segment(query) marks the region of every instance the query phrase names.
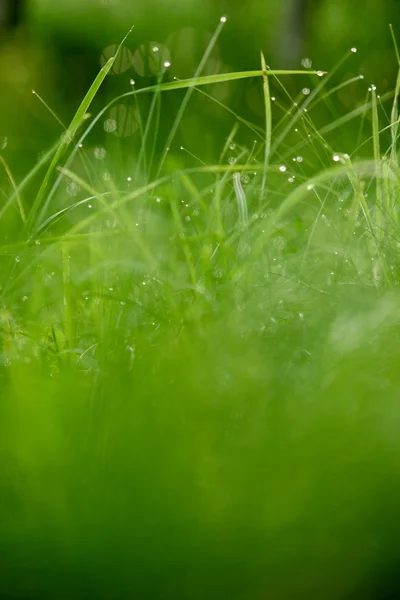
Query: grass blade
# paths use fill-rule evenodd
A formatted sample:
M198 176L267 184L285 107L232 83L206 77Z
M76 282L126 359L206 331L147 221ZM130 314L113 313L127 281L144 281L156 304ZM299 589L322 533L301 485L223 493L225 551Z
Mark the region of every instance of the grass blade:
M43 200L54 172L60 161L75 137L79 129L86 119L87 111L98 91L101 85L113 66L120 49L127 36L124 39L120 44L115 55L111 57L97 75L89 90L82 101L60 143L43 180L30 213L27 224L28 232L31 233L37 219L40 219L45 214L50 198L43 204ZM40 209L39 217L37 216Z
M261 51L261 63L263 74L263 88L264 94L265 116L265 142L264 165L262 183L261 190L262 188L262 197L264 194L269 160L271 152L272 134L272 118L271 99L269 81L264 54Z
M0 153L0 163L3 167L10 182L14 191L14 195L17 200L18 207L22 221L25 225L26 221L26 217L24 207L17 187L10 169L7 163Z
M75 137L78 130L84 121L88 109L100 86L111 69L117 56L113 56L100 71L78 109L57 150L43 180L30 213L28 221L28 230L31 234L40 208L40 213L39 217L44 214L47 208L48 202L43 203L43 200L55 169Z

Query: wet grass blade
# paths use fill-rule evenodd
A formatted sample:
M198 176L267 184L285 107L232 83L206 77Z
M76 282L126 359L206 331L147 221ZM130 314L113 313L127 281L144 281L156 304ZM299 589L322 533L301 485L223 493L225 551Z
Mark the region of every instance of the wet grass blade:
M271 152L272 136L272 117L271 100L269 80L265 58L261 51L261 63L263 74L263 89L264 95L265 117L265 141L264 164L262 184L262 194L264 193L265 189L269 160Z
M381 238L383 232L382 227L382 220L383 216L382 212L383 208L382 203L382 170L380 150L380 142L379 119L376 92L374 86L371 91L372 95L372 121L373 143L373 153L375 162L376 178L376 216L377 234L379 240Z
M14 191L14 195L16 198L19 211L22 221L25 225L26 221L26 217L24 208L21 197L20 195L12 174L10 169L7 163L0 153L0 163L3 167L6 174L11 184Z
M47 202L43 202L45 195L54 172L59 162L76 136L78 130L85 120L87 111L98 90L112 67L116 58L116 54L114 57L110 58L104 67L100 71L78 109L69 127L65 133L59 146L50 164L37 195L29 216L27 225L28 233L32 233L36 221L38 216L44 215L47 208Z

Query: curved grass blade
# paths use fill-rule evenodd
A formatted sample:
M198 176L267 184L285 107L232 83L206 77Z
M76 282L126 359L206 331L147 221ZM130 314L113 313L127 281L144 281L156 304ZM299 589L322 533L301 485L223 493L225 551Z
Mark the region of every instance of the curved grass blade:
M63 137L44 178L28 218L27 228L29 233L31 233L37 219L45 214L50 199L43 203L43 200L50 182L53 174L59 162L74 139L79 129L86 119L87 111L105 78L113 66L120 49L127 36L125 37L119 46L115 55L111 57L97 75L89 90L82 101L69 126Z
M6 174L14 190L14 194L17 200L18 207L21 218L23 223L26 224L26 217L24 207L19 192L12 174L10 169L7 163L0 153L0 163L3 167Z
M53 174L59 162L65 153L75 137L78 130L84 121L88 109L100 86L111 69L115 61L116 55L108 60L106 64L101 70L90 88L78 109L69 127L64 135L60 144L46 173L30 213L28 221L28 230L30 234L40 211L40 215L44 214L47 208L48 202L42 203Z
M268 74L267 71L267 67L263 53L261 51L261 63L263 74L263 89L264 95L265 117L265 141L264 164L263 175L261 188L263 196L265 190L267 173L270 155L271 154L272 134L272 117L271 98Z

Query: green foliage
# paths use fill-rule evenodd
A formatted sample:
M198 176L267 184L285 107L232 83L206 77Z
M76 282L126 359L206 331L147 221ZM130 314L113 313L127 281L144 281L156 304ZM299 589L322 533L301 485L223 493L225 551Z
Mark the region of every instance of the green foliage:
M115 99L87 123L84 118L105 73L99 76L71 123L67 148L65 136L18 186L8 176L1 215L0 518L1 591L14 597L101 598L365 598L396 565L399 548L398 345L399 341L398 124L397 97L380 98L371 87L370 97L347 118L361 124L359 141L342 131L343 117L319 125L313 118L329 111L335 96L322 72L287 73L268 69L262 57L261 70L164 82L122 95L135 110L139 147L125 144L127 112L111 113ZM212 98L201 86L256 78L265 100L266 131L227 107L230 127L216 163L197 158L190 147L177 149L191 95ZM181 89L185 91L166 135L162 138L162 101ZM292 98L284 83L288 74L312 82L315 91ZM102 123L109 139L101 146L90 143ZM27 191L47 164L33 201ZM23 194L29 228L22 227L21 198ZM139 104L150 94L155 102Z

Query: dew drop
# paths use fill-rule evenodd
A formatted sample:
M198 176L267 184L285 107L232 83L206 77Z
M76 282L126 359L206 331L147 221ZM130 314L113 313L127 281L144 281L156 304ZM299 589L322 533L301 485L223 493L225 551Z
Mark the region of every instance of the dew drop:
M130 82L129 82L131 86L134 86L136 82L135 81L134 79L130 79Z
M351 50L352 53L356 53L357 52L357 48L356 47L352 47Z
M153 52L157 52L159 51L159 47L157 46L153 46L152 50Z
M227 19L227 18L226 16L222 16L220 19L221 24L222 23L226 23Z
M169 68L171 65L170 61L166 61L163 63L165 68Z
M302 93L305 95L309 95L310 93L310 89L306 87L302 89Z
M340 156L336 154L334 154L332 158L334 162L339 162L340 160Z
M284 172L286 172L287 168L285 165L281 165L279 168L279 171L283 173Z

